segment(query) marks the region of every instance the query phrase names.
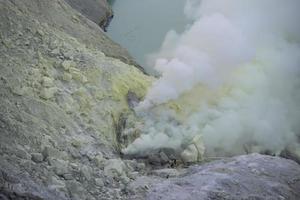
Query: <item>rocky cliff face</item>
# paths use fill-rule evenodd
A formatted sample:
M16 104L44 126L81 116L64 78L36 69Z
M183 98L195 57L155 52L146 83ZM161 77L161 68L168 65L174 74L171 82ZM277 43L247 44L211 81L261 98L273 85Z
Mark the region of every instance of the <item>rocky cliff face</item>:
M15 194L20 198L28 193L33 197L45 199L96 199L110 199L119 199L120 192L112 188L120 188L121 182L128 179L124 171L127 166L116 160L110 160L118 155L118 144L116 138L116 128L120 115L130 115L131 112L127 103L127 95L129 91L141 98L145 93L151 79L134 66L129 64L134 62L125 49L111 41L103 32L98 25L90 21L62 0L49 1L45 0L0 0L0 7L0 118L0 161L1 181L0 187L3 194L10 197ZM114 180L112 173L116 167L119 174L124 175L122 180ZM105 186L110 186L111 191L107 190Z
M66 0L66 2L85 16L92 21L98 24L99 24L99 26L105 30L106 26L108 26L109 22L113 15L112 10L108 4L107 0L84 0L86 1L78 0Z

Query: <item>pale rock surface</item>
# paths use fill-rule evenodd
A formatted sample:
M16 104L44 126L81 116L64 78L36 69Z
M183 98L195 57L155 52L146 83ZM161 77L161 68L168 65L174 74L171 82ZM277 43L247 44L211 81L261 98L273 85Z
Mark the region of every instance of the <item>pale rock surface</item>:
M126 167L124 163L121 159L109 159L111 160L107 160L104 167L104 173L106 176L115 177L121 176L126 174Z
M248 155L235 157L213 162L198 166L192 166L177 178L172 178L159 183L154 184L145 197L148 200L156 200L160 199L169 200L211 200L215 199L230 200L240 200L242 199L249 200L253 199L262 200L270 199L275 200L287 199L292 200L296 200L300 199L300 166L293 161L281 158L261 155L257 154ZM158 180L154 179L154 182Z

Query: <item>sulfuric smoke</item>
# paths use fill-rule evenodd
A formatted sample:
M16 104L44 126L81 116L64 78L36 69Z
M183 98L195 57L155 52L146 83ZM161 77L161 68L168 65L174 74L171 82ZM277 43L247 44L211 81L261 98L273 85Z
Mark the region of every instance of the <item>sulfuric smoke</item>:
M290 145L295 145L300 134L300 28L298 24L300 19L300 0L253 0L249 1L231 0L187 0L185 10L186 16L194 21L183 33L179 34L172 30L167 34L160 51L154 55L155 68L162 76L155 82L145 98L136 109L137 114L144 120L143 134L124 150L125 153L136 153L166 147L178 149L196 135L202 135L207 151L216 154L220 152L227 154L237 154L244 153L245 146L250 147L249 151L262 151L267 150L277 153Z

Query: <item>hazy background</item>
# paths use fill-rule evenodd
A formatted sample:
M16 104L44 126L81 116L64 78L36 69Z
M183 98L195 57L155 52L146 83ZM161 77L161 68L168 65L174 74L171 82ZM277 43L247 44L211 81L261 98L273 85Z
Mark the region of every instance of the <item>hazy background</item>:
M131 54L135 57L139 64L145 67L148 72L153 72L153 67L148 65L146 61L146 55L159 50L162 43L167 32L171 29L181 32L183 31L188 23L188 21L184 14L183 10L185 2L184 0L120 0L111 2L114 12L114 17L108 28L108 34L112 39L128 49Z

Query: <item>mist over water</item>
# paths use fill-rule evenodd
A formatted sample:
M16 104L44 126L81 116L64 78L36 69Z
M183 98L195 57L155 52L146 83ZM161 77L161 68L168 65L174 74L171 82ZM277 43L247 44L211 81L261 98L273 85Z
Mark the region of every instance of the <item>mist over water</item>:
M112 39L128 49L128 50L135 58L149 73L153 73L153 67L148 64L146 55L159 50L161 44L165 36L169 29L173 29L180 32L184 31L185 27L188 23L189 20L185 17L183 8L185 3L183 0L119 0L110 2L112 5L114 12L114 17L108 28L108 34Z
M297 145L297 138L300 134L300 26L298 25L300 17L300 0L253 0L249 1L231 0L222 1L217 0L187 0L184 11L187 17L194 21L182 34L170 29L159 52L151 55L153 66L162 75L149 90L147 96L136 108L136 112L143 120L143 134L124 150L125 153L136 153L164 147L179 148L196 135L202 135L207 151L214 154L238 154L245 153L245 146L251 151L260 151L269 150L277 154L287 146Z

